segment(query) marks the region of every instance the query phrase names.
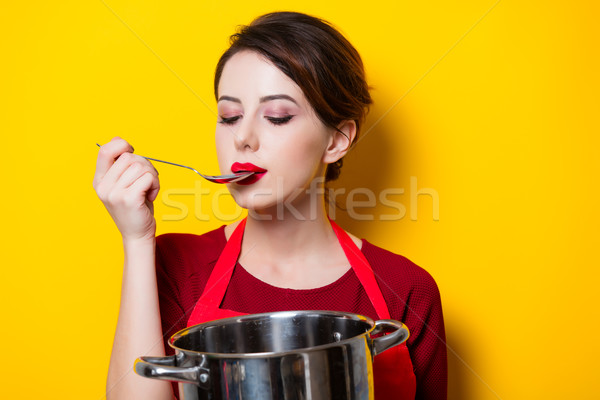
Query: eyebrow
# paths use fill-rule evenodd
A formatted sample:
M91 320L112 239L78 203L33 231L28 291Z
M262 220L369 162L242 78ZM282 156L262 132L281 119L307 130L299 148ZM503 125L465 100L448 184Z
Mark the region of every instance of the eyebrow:
M223 101L230 101L238 103L241 103L241 100L237 98L229 96L221 96L220 98L219 96L218 102Z
M295 99L294 100L291 96L284 94L274 94L276 95L272 95L264 96L259 99L260 103L268 102L269 101L282 99L290 101L297 105L299 105L298 104ZM234 102L239 103L241 104L241 100L238 98L233 97L224 95L224 96L219 97L218 102L223 101L230 101Z
M282 99L290 101L297 105L297 104L296 100L291 97L291 96L283 94L277 94L275 95L271 95L262 97L259 99L261 103L269 101L274 100Z

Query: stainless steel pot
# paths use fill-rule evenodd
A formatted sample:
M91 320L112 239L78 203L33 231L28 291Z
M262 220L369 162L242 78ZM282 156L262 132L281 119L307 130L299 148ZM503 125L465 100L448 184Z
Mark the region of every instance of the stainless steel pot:
M247 315L208 322L184 329L171 337L168 344L177 351L174 356L160 357L142 357L135 362L134 371L144 377L180 382L180 395L185 400L199 399L300 400L351 399L362 400L373 399L372 361L374 356L405 341L409 335L407 328L400 322L392 320L373 321L369 318L355 314L325 311L294 311ZM390 331L391 333L374 338L378 334Z

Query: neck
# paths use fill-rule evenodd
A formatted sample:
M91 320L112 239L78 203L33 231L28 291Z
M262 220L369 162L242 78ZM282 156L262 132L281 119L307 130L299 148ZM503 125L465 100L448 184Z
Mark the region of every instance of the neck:
M246 270L257 278L274 286L298 289L307 289L321 287L337 280L351 267L327 216L324 201L318 209L312 208L311 218L298 218L298 214L288 212L277 215L249 212L242 243L241 253L238 260Z
M249 213L245 229L241 258L243 258L246 252L259 250L262 257L273 260L289 258L295 254L301 254L306 249L313 251L323 248L337 240L331 227L324 204L311 210L311 215L287 211L276 213L279 215Z

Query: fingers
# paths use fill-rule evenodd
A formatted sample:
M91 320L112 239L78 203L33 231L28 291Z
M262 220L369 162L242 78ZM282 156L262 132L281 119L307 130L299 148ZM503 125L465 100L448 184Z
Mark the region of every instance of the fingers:
M150 186L147 192L147 193L146 197L148 201L152 203L157 197L160 189L159 179L158 179L157 175L153 175L153 178Z
M136 179L127 189L128 192L132 193L132 195L139 193L141 197L137 199L136 203L138 202L141 204L148 204L147 201L151 202L155 199L159 189L158 181L157 177L150 172L146 172ZM150 199L151 192L153 197L154 198Z
M96 173L94 179L94 188L110 214L124 238L146 238L155 234L155 222L153 214L154 207L152 201L156 199L159 189L158 173L152 164L144 158L133 154L133 148L124 139L115 138L100 149L98 156Z
M154 177L155 181L147 189L157 190L159 186L158 179L158 174L156 170L150 162L142 157L128 153L123 153L112 166L97 185L96 190L101 198L112 192L119 191L129 188L138 179L147 173Z
M147 172L149 172L148 166L143 164L145 160L137 160L135 155L125 154L117 160L109 172L105 175L104 179L108 185L113 186L116 188L128 188L138 179Z
M138 196L137 198L136 204L143 204L146 200L153 202L157 196L160 188L158 177L156 172L153 168L149 169L139 163L132 163L119 178L115 185L115 189L120 189L130 197Z
M129 213L140 209L147 205L147 191L153 185L153 181L156 179L150 172L144 172L142 175L133 180L128 187L120 188L113 190L107 194L105 201L108 207L114 210L128 210Z
M114 137L108 144L102 145L98 153L95 176L94 177L94 187L96 187L110 169L119 156L126 152L133 153L133 147L126 141L118 137Z
M110 198L118 197L117 192L122 191L130 187L134 182L148 172L153 178L150 185L146 188L144 194L148 199L152 201L157 197L159 189L158 173L152 164L144 158L130 153L133 149L126 141L116 138L101 148L103 154L99 154L98 161L98 166L94 180L94 188L103 202L110 202Z

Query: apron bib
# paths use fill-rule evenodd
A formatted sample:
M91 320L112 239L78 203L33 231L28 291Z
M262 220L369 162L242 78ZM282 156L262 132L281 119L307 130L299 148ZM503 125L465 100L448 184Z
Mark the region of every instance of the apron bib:
M240 253L246 219L243 219L236 228L226 244L189 319L186 326L190 326L218 319L246 315L246 314L220 308ZM416 392L416 381L406 342L385 351L374 357L373 368L375 399L383 399L414 400ZM333 229L355 274L364 288L376 312L379 319L390 319L389 311L370 265L360 250L349 236L334 222L330 220Z

